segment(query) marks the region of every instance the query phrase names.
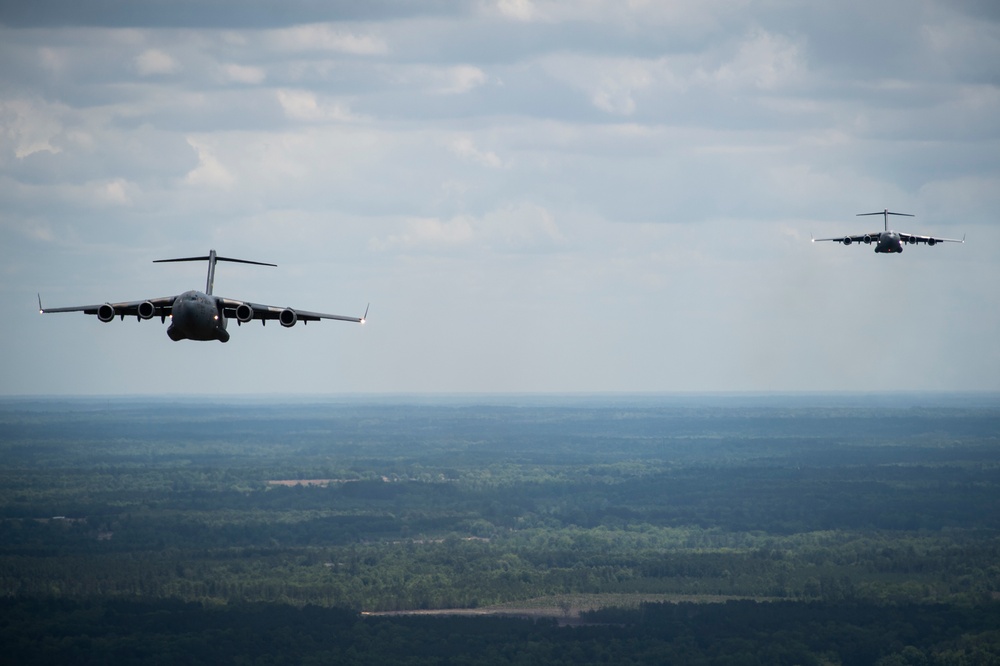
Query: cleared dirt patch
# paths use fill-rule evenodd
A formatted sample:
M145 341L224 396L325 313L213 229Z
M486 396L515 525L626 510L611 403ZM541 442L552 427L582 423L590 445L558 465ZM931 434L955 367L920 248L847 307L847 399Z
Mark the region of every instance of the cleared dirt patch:
M538 619L548 618L555 619L560 626L570 626L588 624L580 618L582 612L611 607L624 608L637 608L643 603L722 603L732 600L744 600L750 597L702 595L609 594L580 594L551 596L476 608L424 609L393 611L363 611L361 615L374 616L430 615L445 616L499 616ZM773 601L773 598L752 598L757 601Z

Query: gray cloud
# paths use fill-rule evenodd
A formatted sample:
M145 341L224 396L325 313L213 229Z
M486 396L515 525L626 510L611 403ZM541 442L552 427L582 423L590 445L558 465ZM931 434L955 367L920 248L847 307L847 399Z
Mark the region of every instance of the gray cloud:
M291 3L278 15L253 2L237 15L228 4L152 6L104 2L57 12L52 2L0 8L0 306L15 314L1 322L0 392L184 392L188 380L133 371L154 355L170 363L233 367L199 387L206 392L740 390L995 389L999 375L995 245L1000 187L999 22L989 3L791 5L765 2L643 3L486 0L466 3ZM225 267L216 280L221 294L314 309L352 312L374 302L368 327L239 328L225 348L170 343L157 323L103 325L81 315L32 316L36 290L54 305L159 296L202 285L203 267L151 265L153 259L205 252L211 246L231 256L278 262L279 270ZM809 235L853 233L872 221L853 214L886 207L916 214L914 232L970 235L965 246L908 248L900 257L875 257L868 248L808 243ZM878 358L855 351L888 345Z
M361 3L344 0L287 0L278 6L271 2L251 0L237 4L223 0L176 0L169 3L136 3L125 0L93 0L83 3L68 3L61 0L39 0L31 3L5 2L0 9L0 23L18 27L68 27L72 26L130 28L205 28L260 29L321 22L363 20L387 20L411 18L416 16L463 13L469 2L462 0L429 0L418 3L372 0Z

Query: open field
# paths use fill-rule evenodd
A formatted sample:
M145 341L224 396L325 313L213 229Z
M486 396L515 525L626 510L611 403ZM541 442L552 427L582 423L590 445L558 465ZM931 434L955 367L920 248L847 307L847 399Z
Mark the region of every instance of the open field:
M487 607L427 609L388 611L363 611L362 616L382 616L386 617L421 616L513 617L517 618L554 620L561 626L579 626L591 623L585 618L588 613L606 608L637 610L648 604L682 603L695 604L718 604L733 601L747 601L766 602L772 600L767 598L751 599L727 596L697 595L617 594L565 594L510 602Z

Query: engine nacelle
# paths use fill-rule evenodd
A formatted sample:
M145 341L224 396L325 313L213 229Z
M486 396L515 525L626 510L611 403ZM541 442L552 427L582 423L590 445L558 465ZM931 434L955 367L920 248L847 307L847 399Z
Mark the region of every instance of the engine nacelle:
M140 319L149 320L156 314L156 307L150 301L146 301L139 304L137 308L137 314Z
M842 241L844 245L851 245L853 241L851 237L845 237Z
M246 323L252 320L254 315L254 311L252 307L245 303L243 303L236 307L235 313L236 319L241 323Z
M911 237L908 238L906 242L909 244L915 244L917 243L917 239L916 238L911 236Z
M100 321L106 323L112 321L115 315L115 308L108 303L106 303L98 307L97 316Z
M297 321L297 314L292 308L286 308L279 313L279 323L284 327L291 327L295 325Z
M933 238L929 238L927 242L928 245L931 246L935 245L937 242L937 240Z
M872 237L868 235L865 235L863 239L864 244L871 244L872 240Z

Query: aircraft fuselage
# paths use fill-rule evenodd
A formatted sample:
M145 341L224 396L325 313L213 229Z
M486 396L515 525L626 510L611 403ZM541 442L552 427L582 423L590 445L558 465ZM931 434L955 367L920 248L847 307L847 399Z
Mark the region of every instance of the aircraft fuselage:
M167 331L168 336L175 341L186 339L203 341L216 340L227 342L230 336L226 330L227 320L215 297L197 290L191 290L181 294L174 299L171 312L171 323Z
M889 230L880 234L874 251L877 253L900 253L903 251L902 242L899 233Z

